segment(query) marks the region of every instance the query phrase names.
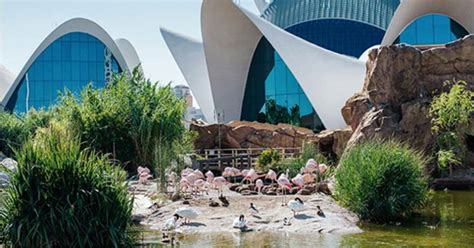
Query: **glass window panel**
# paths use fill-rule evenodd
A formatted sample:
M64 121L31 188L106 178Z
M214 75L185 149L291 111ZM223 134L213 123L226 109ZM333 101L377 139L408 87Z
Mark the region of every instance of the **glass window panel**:
M74 80L80 80L80 62L72 62L71 65L71 69L72 75L71 79Z
M61 42L59 41L54 41L52 45L53 49L52 50L52 60L55 61L60 61L61 59Z
M69 42L62 42L61 51L62 49L61 56L62 54L62 59L63 61L67 60L71 60L71 43Z
M46 61L43 63L44 67L43 73L44 77L43 76L44 81L51 82L53 79L53 67L52 62L48 62Z
M87 64L89 65L89 79L94 80L92 81L96 81L98 79L97 74L97 68L96 63L91 63Z
M89 55L88 47L88 43L81 42L80 45L80 61L88 61Z
M97 47L95 43L91 42L89 42L88 44L88 48L89 56L88 54L89 61L97 61L96 54L96 47Z
M96 62L96 66L97 72L96 70L97 76L97 78L101 80L105 80L105 70L103 62L98 62L97 64Z
M80 80L85 82L85 84L86 82L87 84L90 79L91 78L88 78L89 73L88 70L88 63L86 62L80 62Z
M63 63L62 61L62 79L66 81L68 81L72 79L71 64L72 63L68 61L64 61ZM60 78L59 80L61 80Z
M62 74L62 66L61 62L53 62L53 80L60 80L64 79L63 75Z
M80 43L78 42L72 42L71 45L71 60L74 61L79 61L80 59Z
M50 46L43 51L43 55L42 59L45 61L51 61L52 59L52 46Z

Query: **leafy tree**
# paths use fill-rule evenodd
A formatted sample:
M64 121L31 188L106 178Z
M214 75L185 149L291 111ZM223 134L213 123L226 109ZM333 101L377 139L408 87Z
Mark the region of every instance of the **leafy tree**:
M450 173L452 175L453 166L461 164L464 150L460 142L460 138L464 133L466 127L469 122L470 113L474 111L474 102L473 104L474 93L466 88L467 83L463 81L459 81L452 83L448 81L444 84L451 87L449 91L441 94L433 98L433 102L431 103L429 115L432 119L432 129L437 136L437 141L435 151L438 163L441 169L445 169L449 167Z

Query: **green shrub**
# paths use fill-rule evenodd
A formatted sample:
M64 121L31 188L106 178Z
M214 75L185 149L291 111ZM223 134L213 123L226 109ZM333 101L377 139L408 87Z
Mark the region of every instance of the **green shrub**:
M430 107L430 114L432 125L432 129L437 136L434 151L438 165L441 170L449 169L451 175L455 165L461 165L465 154L465 150L460 142L462 136L469 122L470 115L474 110L473 97L474 99L474 93L466 88L467 83L463 81L451 82L448 81L444 84L451 87L449 91L434 97Z
M109 153L116 159L127 165L127 169L134 172L137 166L146 166L154 170L160 161L160 157L163 152L159 149L165 149L174 154L174 145L184 139L186 131L183 121L185 110L185 102L175 95L170 85L158 88L157 83L153 83L143 77L139 70L135 69L130 77L124 73L114 77L113 81L103 89L94 89L90 86L82 90L80 100L70 92L65 94L56 110L63 118L68 121L71 129L76 131L80 135L83 142L83 148L92 147L95 151L105 154Z
M37 129L42 127L46 127L52 115L47 112L42 110L38 111L31 109L26 115L20 116L6 112L0 111L0 151L9 157L13 156L13 149L20 149L23 144Z
M281 156L278 150L272 149L267 149L262 152L257 159L256 165L256 169L260 172L266 172L270 169L271 169L275 170L276 168L277 163L281 161Z
M423 156L419 153L410 149L405 145L395 141L391 141L371 140L355 146L344 155L336 172L336 198L353 211L358 214L361 218L379 222L390 221L405 216L424 203L427 196L427 182L422 173L425 163Z
M128 195L125 181L125 172L110 164L106 156L100 156L89 150L81 150L79 139L75 138L61 125L53 123L50 128L38 130L35 138L28 141L15 153L19 163L18 171L12 176L11 185L7 190L4 209L0 211L0 223L5 223L2 233L9 244L15 247L122 247L131 244L127 231L131 218L132 200Z

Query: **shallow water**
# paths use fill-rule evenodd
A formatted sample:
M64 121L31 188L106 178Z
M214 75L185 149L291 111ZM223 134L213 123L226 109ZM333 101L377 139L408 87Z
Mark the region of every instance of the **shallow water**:
M414 247L474 247L474 191L452 191L448 192L435 192L430 203L421 213L420 216L404 223L396 223L389 225L380 225L365 223L359 223L364 233L348 235L321 235L317 233L310 235L305 235L281 233L243 233L233 234L229 233L198 235L177 236L179 247L299 247ZM159 247L160 236L156 233L150 232L145 232L140 239L140 243L150 247Z

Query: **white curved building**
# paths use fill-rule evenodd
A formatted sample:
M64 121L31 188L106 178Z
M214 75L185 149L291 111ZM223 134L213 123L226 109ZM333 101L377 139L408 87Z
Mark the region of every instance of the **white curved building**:
M4 98L8 90L9 90L14 79L14 75L4 66L0 64L0 100Z
M131 44L125 38L114 41L106 31L94 22L83 18L74 18L62 24L50 33L41 43L28 60L16 78L12 82L4 97L0 99L2 105L6 110L18 113L22 113L31 108L47 108L56 102L58 93L67 89L76 94L86 85L90 83L95 87L103 87L110 79L113 73L132 71L140 62L137 53Z
M288 122L315 129L328 128L339 128L346 125L340 111L347 99L362 88L365 72L365 59L368 48L397 43L407 43L415 45L443 44L472 33L474 0L447 1L437 0L416 1L380 0L275 0L271 1L255 0L262 17L241 8L230 0L203 0L201 14L202 43L162 28L162 35L209 122L227 122L232 120L265 121L273 123Z

